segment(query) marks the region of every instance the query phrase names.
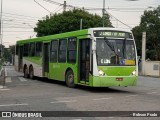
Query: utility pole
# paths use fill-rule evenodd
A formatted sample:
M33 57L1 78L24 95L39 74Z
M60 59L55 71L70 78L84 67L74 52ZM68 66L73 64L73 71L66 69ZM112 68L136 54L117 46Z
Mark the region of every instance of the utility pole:
M64 1L63 7L63 11L66 11L66 1Z
M80 30L82 30L83 19L80 19Z
M104 20L105 10L105 0L103 0L103 6L102 13L102 17L103 21L102 19L103 26L104 28L104 24L105 18Z
M142 75L145 75L145 68L146 54L146 32L143 32L142 35Z
M1 1L1 7L0 11L1 9L0 14L0 36L1 48L1 55L0 55L2 59L2 54L3 56L2 52L3 48L2 43L2 0Z

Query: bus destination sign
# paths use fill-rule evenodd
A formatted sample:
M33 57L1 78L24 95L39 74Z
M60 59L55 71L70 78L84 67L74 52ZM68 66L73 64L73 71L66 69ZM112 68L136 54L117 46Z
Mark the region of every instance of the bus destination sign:
M123 38L128 38L132 39L132 34L130 33L119 31L95 31L93 32L95 37L110 37Z

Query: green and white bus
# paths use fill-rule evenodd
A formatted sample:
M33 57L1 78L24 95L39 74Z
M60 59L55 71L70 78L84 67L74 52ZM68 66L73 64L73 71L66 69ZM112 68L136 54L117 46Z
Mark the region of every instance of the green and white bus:
M24 77L28 77L32 80L34 76L42 77L46 77L53 80L65 81L69 87L74 87L77 85L82 85L94 87L100 87L123 86L135 86L137 82L138 72L138 67L136 47L134 38L132 32L128 30L116 28L104 28L92 28L70 32L30 39L17 41L16 45L15 66L18 71L22 71L24 73Z

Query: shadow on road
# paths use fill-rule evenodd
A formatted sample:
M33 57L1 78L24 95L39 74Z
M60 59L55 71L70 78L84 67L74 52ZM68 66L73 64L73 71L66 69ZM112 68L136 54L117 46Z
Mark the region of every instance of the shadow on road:
M128 91L125 89L126 87L118 87L114 88L116 87L113 88L109 87L111 88L107 87L92 87L86 86L78 85L74 88L69 88L68 86L68 89L71 89L76 90L74 89L78 90L91 92L96 93L132 93L133 95L133 92L132 91ZM60 81L48 79L46 78L35 77L35 79L41 82L54 84L59 85L63 87L67 87L64 81ZM124 88L124 90L122 89Z

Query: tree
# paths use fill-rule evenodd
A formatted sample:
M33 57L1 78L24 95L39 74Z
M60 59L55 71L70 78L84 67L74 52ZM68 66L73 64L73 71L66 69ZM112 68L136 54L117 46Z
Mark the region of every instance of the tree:
M4 56L2 54L3 54L5 46L0 44L0 57ZM2 53L1 53L1 50L2 50ZM2 56L1 55L2 55Z
M137 26L134 28L132 30L136 40L138 50L141 50L142 38L142 32L144 32L144 30L147 34L147 42L146 47L147 51L147 55L146 57L151 59L152 60L160 60L160 5L157 9L146 11L144 11L144 15L141 16L141 21L139 26Z
M15 45L10 45L12 46L9 46L10 53L13 55L15 55Z
M9 48L4 48L4 51L3 56L5 61L7 61L11 62L12 60L12 56L9 50Z
M94 27L101 27L102 25L102 18L99 16L95 14L95 15L89 13L84 10L81 10L75 9L71 11L66 11L62 13L51 15L53 16L46 16L46 18L42 20L39 20L37 24L37 27L34 28L34 31L37 32L37 37L48 35L56 34L66 32L78 30L80 29L80 21L82 18L83 22L83 29ZM106 15L105 20L105 26L112 26L110 20L109 21L109 16Z

